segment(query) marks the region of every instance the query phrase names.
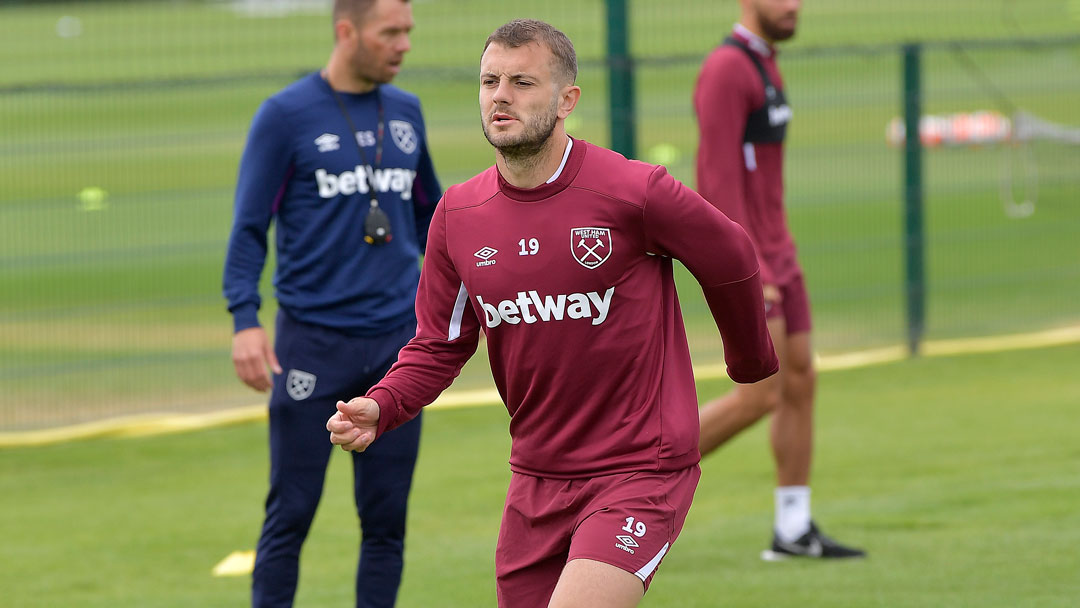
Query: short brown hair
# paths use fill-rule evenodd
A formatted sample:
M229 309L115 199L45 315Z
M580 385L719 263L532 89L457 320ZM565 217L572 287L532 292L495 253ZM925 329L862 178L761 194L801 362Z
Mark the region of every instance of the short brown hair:
M517 48L531 42L538 42L548 47L554 57L554 72L564 77L569 84L575 84L578 69L575 49L572 42L564 33L544 21L528 19L518 19L509 22L495 30L488 38L482 52L495 43L511 48Z
M335 0L333 5L332 18L334 22L342 18L348 18L356 23L360 23L367 14L373 7L377 0ZM406 3L410 0L400 0Z

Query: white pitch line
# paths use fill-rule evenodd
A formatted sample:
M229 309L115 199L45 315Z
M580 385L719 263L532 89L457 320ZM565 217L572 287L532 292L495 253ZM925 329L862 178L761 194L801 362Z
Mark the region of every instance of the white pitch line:
M258 404L203 414L148 414L109 419L87 423L39 430L0 433L0 448L38 446L98 437L142 437L197 430L239 423L266 420L267 405ZM922 344L922 356L932 357L1038 348L1080 343L1080 325L1030 333L959 339L927 341ZM907 357L907 349L901 345L877 349L816 357L817 368L821 371L847 370L898 361ZM497 405L503 403L495 387L469 390L449 390L427 407L439 409ZM694 366L696 379L712 379L726 377L726 367L722 363Z

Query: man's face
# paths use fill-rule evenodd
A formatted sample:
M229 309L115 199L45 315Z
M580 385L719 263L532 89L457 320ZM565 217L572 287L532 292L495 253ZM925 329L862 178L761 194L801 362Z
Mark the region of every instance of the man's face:
M798 15L802 0L751 0L751 8L756 13L758 22L766 38L774 42L786 40L792 38L796 31Z
M390 82L399 72L405 54L410 48L409 34L414 25L410 3L399 0L377 0L363 17L356 34L354 47L349 55L351 67L357 78L377 84Z
M479 97L483 131L488 141L505 155L517 156L533 154L539 150L552 134L558 120L560 84L552 73L552 54L543 44L531 42L513 49L494 42L486 49L481 59L480 88Z

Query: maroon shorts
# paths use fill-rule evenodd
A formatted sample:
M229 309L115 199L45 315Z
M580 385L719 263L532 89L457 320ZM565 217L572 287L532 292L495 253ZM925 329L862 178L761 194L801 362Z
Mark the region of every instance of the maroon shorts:
M660 562L681 531L700 476L700 468L696 465L676 472L654 473L636 472L581 479L550 479L514 473L510 482L496 552L496 570L498 606L521 608L546 607L567 561L581 558L604 562L636 575L647 589Z
M809 299L803 275L801 270L789 280L777 286L780 292L781 300L777 305L766 304L766 320L771 320L782 317L785 321L787 335L810 331L811 327L811 316Z

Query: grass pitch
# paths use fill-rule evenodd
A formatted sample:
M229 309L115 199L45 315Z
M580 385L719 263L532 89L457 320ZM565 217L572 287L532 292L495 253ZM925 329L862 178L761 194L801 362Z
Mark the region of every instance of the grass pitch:
M774 481L764 425L758 425L704 461L702 481L684 531L663 563L643 606L681 608L727 606L913 607L1072 606L1080 591L1073 548L1080 542L1080 455L1075 440L1075 406L1080 400L1080 344L1044 349L913 360L821 374L813 500L815 517L831 534L869 549L869 560L847 563L762 563L757 555L769 539ZM0 526L5 567L0 572L5 604L22 608L144 606L238 606L247 602L249 577L213 578L210 569L230 552L254 547L261 520L267 473L266 425L247 424L194 433L141 439L95 440L51 447L0 450ZM405 573L399 606L471 608L494 605L493 552L508 474L507 416L501 407L429 410L411 502ZM298 606L350 605L358 535L350 494L347 456L334 454L322 505L303 554ZM717 381L699 385L701 399L722 393L730 384Z
M225 2L14 2L0 8L0 430L32 428L150 410L197 411L260 401L234 379L227 352L231 327L220 293L220 275L237 164L250 118L260 100L327 59L330 31L327 14L253 15L235 11ZM1076 559L1080 468L1075 436L1077 346L1014 353L917 360L822 375L814 505L825 530L870 549L871 559L853 564L762 564L755 556L768 540L773 477L762 426L710 458L685 532L662 567L645 606L1071 606L1080 594ZM0 604L15 606L244 606L248 580L210 577L210 568L230 552L254 546L266 484L266 426L253 424L177 436L0 450ZM1073 0L908 0L900 3L820 0L805 3L799 36L780 56L794 110L787 169L790 216L814 300L817 347L829 352L899 343L903 338L900 153L884 144L885 126L900 108L900 65L888 49L813 52L828 45L888 45L911 39L1046 37L1075 33L1079 17ZM998 191L1003 170L1022 175L1026 166L1004 163L1001 147L941 149L926 151L929 338L1016 333L1076 323L1080 273L1077 147L1041 142L1032 148L1040 180L1036 215L1016 221L1003 214ZM506 413L489 407L429 412L414 495L402 606L493 606L492 555L507 472ZM399 85L417 93L424 104L436 166L446 186L489 166L492 155L475 122L475 66L483 39L496 25L522 15L521 2L414 2L418 30ZM638 153L692 184L696 135L689 97L701 58L731 26L735 1L631 2L631 47L638 61ZM1049 120L1080 127L1080 48L1019 45L968 50L985 79L940 45L924 55L924 110L930 114L997 108L987 80L1014 103ZM346 459L339 455L303 560L299 606L349 605L356 539L348 496ZM601 1L553 0L529 5L529 13L563 28L578 44L585 94L568 130L601 145L608 143ZM683 275L680 284L696 362L715 360L719 345L695 286ZM487 383L481 352L457 386ZM89 207L77 195L90 186L108 194ZM725 389L724 383L704 383L703 398Z

